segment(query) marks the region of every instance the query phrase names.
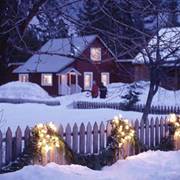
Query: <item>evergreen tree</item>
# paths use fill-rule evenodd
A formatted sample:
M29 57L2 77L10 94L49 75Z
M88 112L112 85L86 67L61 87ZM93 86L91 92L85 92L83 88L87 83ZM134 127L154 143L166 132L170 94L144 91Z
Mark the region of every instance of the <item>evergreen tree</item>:
M139 95L142 94L138 91L141 86L140 86L136 83L131 84L128 88L128 90L127 94L126 94L120 98L125 99L124 103L125 107L126 110L130 110L139 100Z

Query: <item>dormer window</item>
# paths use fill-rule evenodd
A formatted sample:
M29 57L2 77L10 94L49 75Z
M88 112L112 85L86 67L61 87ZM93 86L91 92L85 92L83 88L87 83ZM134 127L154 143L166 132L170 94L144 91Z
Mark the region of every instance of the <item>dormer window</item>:
M94 47L90 49L90 59L95 62L100 62L101 60L101 48L96 48Z

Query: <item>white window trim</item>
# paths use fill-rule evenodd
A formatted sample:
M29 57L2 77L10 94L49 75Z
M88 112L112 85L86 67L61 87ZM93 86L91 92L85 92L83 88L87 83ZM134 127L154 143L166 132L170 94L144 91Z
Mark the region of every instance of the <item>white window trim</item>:
M110 82L110 73L108 72L101 72L101 83L102 81L102 75L104 74L105 75L109 75L107 76L108 78L107 86Z
M41 76L41 85L44 86L53 86L53 74L49 73L42 73ZM45 75L50 75L52 79L52 83L50 84L45 84L43 81L43 76Z
M90 50L90 57L91 61L96 62L97 63L102 61L102 48L98 47L91 47ZM101 53L100 54L100 60L93 60L91 57L91 53L92 49L100 49Z
M93 72L84 72L84 90L90 90L92 88L93 80ZM91 82L91 87L90 88L86 88L85 85L85 75L89 74L88 75L90 74L92 78L91 77L91 81L90 84Z
M27 76L28 81L26 81L26 82L29 82L29 74L25 73L21 74L18 75L20 76L18 77L20 82L25 82L25 81L21 81L20 79L22 79L20 77L23 76Z

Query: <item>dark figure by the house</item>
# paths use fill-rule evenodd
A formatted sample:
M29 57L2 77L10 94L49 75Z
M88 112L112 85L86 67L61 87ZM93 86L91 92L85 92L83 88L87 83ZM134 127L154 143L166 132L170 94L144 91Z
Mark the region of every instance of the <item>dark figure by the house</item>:
M100 88L100 98L106 98L107 92L107 87L105 86L104 85L101 81Z
M91 92L92 98L97 98L98 96L98 92L99 88L97 84L96 85L96 81L93 81L92 90Z

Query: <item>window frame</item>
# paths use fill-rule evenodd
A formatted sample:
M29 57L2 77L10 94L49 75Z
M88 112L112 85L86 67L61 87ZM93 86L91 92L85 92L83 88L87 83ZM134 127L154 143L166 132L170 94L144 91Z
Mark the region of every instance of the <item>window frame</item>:
M29 82L29 74L25 73L21 74L20 73L18 78L20 82ZM21 77L22 76L26 76L27 77L27 81L20 81L22 80Z
M41 76L41 86L53 86L53 74L49 73L42 73ZM44 83L44 79L43 81L45 74L47 76L51 76L51 84Z
M90 50L90 60L95 63L100 63L102 60L102 48L100 47L91 47ZM92 59L92 50L94 49L100 49L100 60L96 60Z
M102 79L103 74L106 75L107 75L108 79L108 81L105 85L104 83L105 86L109 85L110 81L110 73L108 72L101 72L101 82L103 82Z
M84 72L84 81L83 79L84 85L84 90L91 90L92 89L93 79L93 72ZM88 87L85 87L85 77L86 75L90 75L91 77L90 87L86 88Z

